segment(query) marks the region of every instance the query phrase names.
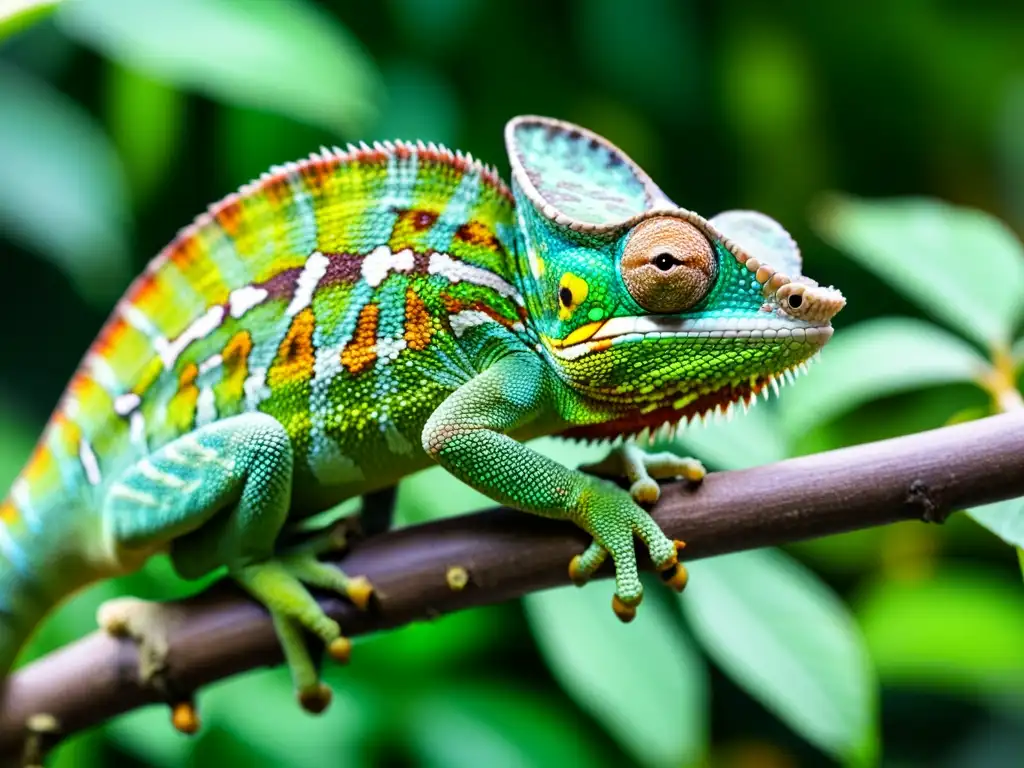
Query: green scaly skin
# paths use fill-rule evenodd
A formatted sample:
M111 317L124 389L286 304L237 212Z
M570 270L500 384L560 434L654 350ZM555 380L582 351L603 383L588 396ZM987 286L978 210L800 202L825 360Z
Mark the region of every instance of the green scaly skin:
M180 574L195 578L222 566L272 614L302 704L318 712L329 700L305 644L306 632L319 637L334 658L347 659L350 644L307 591L309 585L336 591L365 607L372 587L315 558L331 545L289 551L297 530L309 530L311 516L352 497L375 493L433 462L495 500L538 515L571 520L593 536L593 544L570 563L571 578L582 584L610 554L617 571L613 607L622 619L631 620L642 596L634 545L638 536L666 582L680 590L687 579L672 542L638 503L657 500L659 478L703 478L700 462L666 453L648 457L628 442L595 469L627 475L631 491L540 456L522 441L550 433L585 439L637 435L751 398L815 354L831 335L830 318L844 306L841 294L801 276L799 250L779 224L760 214L735 210L707 220L672 203L639 167L603 138L558 120L524 117L505 129L513 180L511 192L490 168L440 147L397 143L330 151L272 171L210 209L168 246L128 290L77 371L31 459L0 508L0 664L6 671L31 628L64 595L92 580L137 569L149 556L166 551ZM142 639L157 630L120 613L107 624Z

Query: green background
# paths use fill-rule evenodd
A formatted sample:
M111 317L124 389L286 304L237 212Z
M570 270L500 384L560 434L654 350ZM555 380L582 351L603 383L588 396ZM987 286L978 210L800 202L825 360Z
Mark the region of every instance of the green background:
M1017 236L1024 223L1024 5L916 0L851 3L655 0L288 2L273 0L79 0L61 5L18 0L19 12L0 22L0 367L0 487L13 480L81 355L133 274L204 207L276 163L301 157L325 144L392 138L432 140L471 152L507 173L501 127L516 113L545 114L577 122L608 137L635 158L675 201L708 215L727 208L757 208L782 221L802 245L807 275L840 287L849 300L821 362L790 391L731 423L687 431L679 443L714 468L727 469L925 429L1019 405L1024 258ZM203 732L191 739L172 732L165 708L149 707L68 741L53 757L53 765L733 766L740 768L841 765L1002 767L1024 764L1024 608L1015 545L1024 544L1024 508L1012 502L972 514L954 516L944 527L910 523L692 564L691 586L681 598L654 588L636 623L620 627L608 609L609 583L534 595L519 603L474 610L357 642L350 668L329 670L336 701L319 720L297 710L283 669L252 672L199 693ZM30 658L92 630L97 603L122 592L162 598L194 591L158 560L137 577L94 587L52 616L25 656ZM479 508L490 503L435 469L402 483L398 514L403 524ZM596 451L545 439L538 447L570 464L593 457ZM1004 376L1000 391L978 384L992 370Z

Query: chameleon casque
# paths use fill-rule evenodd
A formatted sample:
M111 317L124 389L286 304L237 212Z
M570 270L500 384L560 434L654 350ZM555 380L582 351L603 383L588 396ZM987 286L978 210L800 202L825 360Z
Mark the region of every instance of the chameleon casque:
M163 250L127 290L74 375L26 467L0 506L0 669L5 675L34 625L62 598L91 581L136 570L153 554L168 552L175 569L189 579L222 567L270 611L303 706L317 712L330 700L306 644L306 632L321 638L333 658L346 659L351 645L307 591L307 586L336 590L364 607L373 587L302 551L282 547L292 527L348 498L383 489L433 462L497 501L540 515L571 520L593 535L593 543L569 565L574 582L583 583L610 554L617 570L613 609L630 620L642 595L634 546L638 536L665 581L681 590L687 578L673 543L638 503L658 498L657 478L704 476L699 462L669 454L647 455L628 442L607 460L632 481L631 491L541 457L521 441L550 433L585 439L637 435L751 398L817 353L833 333L829 321L844 305L842 294L802 276L799 249L781 226L761 213L731 210L708 220L671 202L640 167L607 140L566 122L530 116L510 120L504 133L512 171L511 191L492 168L439 146L398 142L331 150L276 168L210 208Z

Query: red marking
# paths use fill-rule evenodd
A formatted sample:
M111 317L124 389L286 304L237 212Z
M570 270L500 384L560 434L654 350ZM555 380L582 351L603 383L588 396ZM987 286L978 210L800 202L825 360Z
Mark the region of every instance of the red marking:
M299 169L300 176L303 181L310 190L318 191L322 191L324 187L331 177L333 172L339 166L339 161L335 159L330 161L318 160L311 160L300 166Z
M282 175L276 175L267 180L263 186L263 190L269 203L276 208L291 201L293 197L291 186L286 176Z
M768 383L768 378L756 380L753 386L746 383L726 386L702 396L680 409L667 405L647 413L634 412L624 415L617 419L599 424L572 427L560 433L564 437L584 439L596 439L614 437L619 435L628 436L639 434L645 427L653 431L666 423L673 424L681 421L687 421L701 414L713 411L718 406L723 406L743 400L749 403Z
M478 299L472 302L463 301L446 293L441 295L442 301L446 310L450 314L454 314L462 311L471 310L479 311L484 313L506 328L510 328L516 322L499 313L494 309Z
M243 209L241 198L235 194L229 196L211 209L211 214L225 233L231 237L237 237L241 229Z
M474 220L461 225L455 232L455 237L470 245L481 246L501 254L505 253L504 247L491 228L481 222Z
M147 303L152 299L154 295L159 293L160 289L157 283L157 278L155 273L148 270L137 277L128 290L125 297L132 305L142 305Z
M182 270L186 270L196 261L203 256L203 251L194 232L187 235L176 239L168 246L167 253L169 260Z
M126 333L131 330L131 326L119 316L115 316L111 320L101 331L94 342L92 348L95 353L105 358L111 355Z

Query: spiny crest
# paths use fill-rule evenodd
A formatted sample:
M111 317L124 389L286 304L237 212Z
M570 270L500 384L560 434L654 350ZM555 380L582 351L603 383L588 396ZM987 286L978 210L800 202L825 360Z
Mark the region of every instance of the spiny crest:
M254 180L242 185L237 191L208 206L207 210L196 217L192 223L180 229L175 237L147 267L147 271L157 270L178 242L188 240L242 200L256 195L275 185L287 181L287 177L299 177L312 171L321 172L352 163L384 163L391 154L403 160L415 155L418 159L450 165L462 173L478 173L483 181L511 203L513 199L511 191L494 167L475 158L470 153L450 149L441 144L399 140L376 141L371 145L361 141L358 146L351 143L344 149L336 145L330 148L321 145L319 153L313 151L306 159L273 165Z
M732 421L738 405L745 414L758 402L758 396L767 401L771 392L779 398L782 386L794 384L799 375L808 373L808 364L819 360L819 354L777 373L759 376L730 389L728 394L734 399L726 399L721 391L712 393L707 397L700 397L681 408L661 407L632 419L627 423L612 421L607 424L612 427L606 431L601 428L606 425L575 427L564 431L558 436L586 444L617 446L627 442L652 445L659 441L671 441L686 427L697 424L705 428L711 422Z

